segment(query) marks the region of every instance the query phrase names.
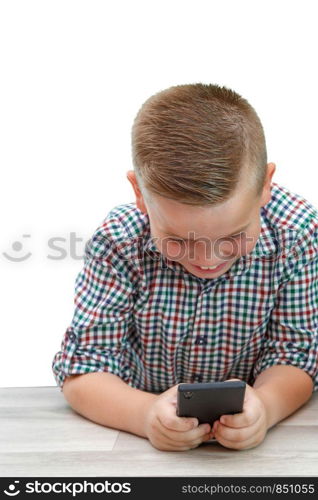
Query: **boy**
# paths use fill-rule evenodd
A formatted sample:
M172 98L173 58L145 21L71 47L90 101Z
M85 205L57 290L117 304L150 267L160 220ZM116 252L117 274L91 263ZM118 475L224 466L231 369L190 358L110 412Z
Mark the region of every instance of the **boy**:
M150 97L142 106L135 119L132 131L133 170L126 172L136 196L136 202L119 205L112 209L87 243L84 266L76 280L75 311L71 326L67 329L59 352L55 355L52 366L56 380L72 408L92 421L148 438L153 446L161 450L189 450L214 437L223 446L234 449L249 449L262 442L268 429L303 405L318 387L317 365L318 315L318 211L304 199L272 181L276 165L267 162L266 146L262 125L255 111L246 100L230 89L198 83L171 87ZM245 380L248 384L242 413L222 416L212 427L208 423L199 425L196 418L176 417L176 396L178 383L220 381L234 379Z

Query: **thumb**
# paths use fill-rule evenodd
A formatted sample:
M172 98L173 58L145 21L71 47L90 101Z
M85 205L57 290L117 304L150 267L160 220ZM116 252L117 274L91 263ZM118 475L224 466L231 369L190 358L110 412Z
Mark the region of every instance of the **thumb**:
M167 390L164 392L167 396L171 397L175 397L176 399L177 395L178 387L179 384L177 384L171 387Z
M167 401L175 408L176 408L177 404L177 399L178 385L180 384L175 384L177 385L173 386L167 390L162 394L162 397Z

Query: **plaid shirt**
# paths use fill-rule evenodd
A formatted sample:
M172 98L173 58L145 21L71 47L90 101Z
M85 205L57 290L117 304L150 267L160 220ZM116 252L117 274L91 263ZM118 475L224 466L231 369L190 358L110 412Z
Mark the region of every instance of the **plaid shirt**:
M149 218L132 203L117 205L108 214L86 244L84 264L75 281L74 316L62 339L61 348L54 356L52 367L56 382L61 388L66 375L94 372L109 372L118 376L130 386L155 393L159 393L178 383L220 381L235 377L252 384L259 373L273 365L290 365L298 367L308 373L314 380L314 391L318 388L318 211L309 202L276 183L272 183L272 197L268 204L260 210L261 232L254 248L249 254L240 257L227 272L216 278L200 278L191 274L178 262L167 259L157 250L150 232Z

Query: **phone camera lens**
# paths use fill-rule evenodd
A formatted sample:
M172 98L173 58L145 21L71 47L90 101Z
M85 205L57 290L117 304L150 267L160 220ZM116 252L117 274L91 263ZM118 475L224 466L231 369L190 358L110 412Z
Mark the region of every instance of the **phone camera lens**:
M194 392L189 391L185 391L184 394L184 398L189 399L192 397L193 393Z

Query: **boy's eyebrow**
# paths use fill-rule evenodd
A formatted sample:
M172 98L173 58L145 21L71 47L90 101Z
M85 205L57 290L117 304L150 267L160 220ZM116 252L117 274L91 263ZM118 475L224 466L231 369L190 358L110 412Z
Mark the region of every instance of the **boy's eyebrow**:
M250 223L247 223L242 227L238 229L229 235L226 236L222 236L222 238L227 238L235 235L239 233L248 227ZM184 238L178 235L172 234L170 234L170 236L175 237L181 240L186 241L197 241L193 238Z

